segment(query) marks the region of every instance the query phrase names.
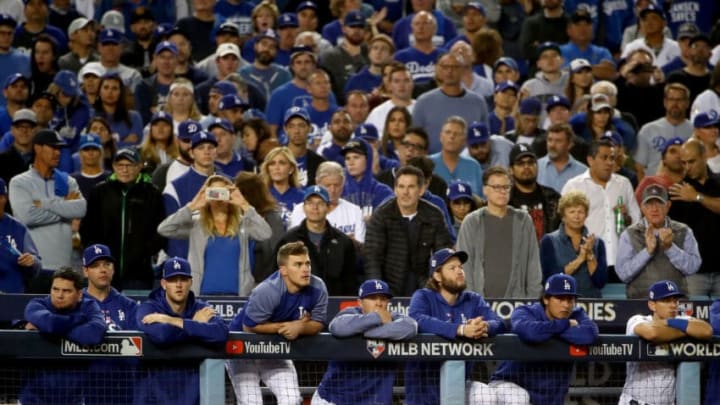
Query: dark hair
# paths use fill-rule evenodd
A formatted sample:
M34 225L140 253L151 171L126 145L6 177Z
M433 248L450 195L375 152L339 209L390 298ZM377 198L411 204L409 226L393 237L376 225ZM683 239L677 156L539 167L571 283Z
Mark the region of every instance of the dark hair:
M278 208L278 204L271 194L267 185L258 174L244 171L240 171L235 178L235 184L251 206L255 207L256 211L263 217L273 210Z
M277 262L278 266L282 266L286 264L289 256L309 255L308 250L304 243L300 241L290 242L281 246L278 250L277 257Z
M54 272L52 276L52 280L59 279L57 278L67 280L72 282L76 290L79 290L83 288L83 278L80 274L70 267L64 266Z
M429 278L427 280L425 284L425 287L433 291L438 292L440 291L440 283L436 280L434 278L432 274L431 274Z
M405 135L410 135L410 134L419 136L419 137L423 138L425 145L425 146L424 150L427 151L429 146L429 136L427 132L424 128L418 126L414 126L409 128L408 128Z
M591 143L588 153L588 156L594 158L596 157L598 152L601 147L607 147L612 148L616 145L610 140L605 138L601 138Z
M491 176L500 175L507 176L508 180L512 183L513 178L511 174L508 169L502 166L492 166L483 172L482 181L483 185L487 185L488 181Z
M38 78L45 74L40 72L39 73L35 59L36 48L37 44L42 42L50 44L53 53L52 64L52 71L51 75L53 75L60 70L58 62L61 55L60 53L59 46L56 40L48 34L44 33L38 35L32 46L30 58L31 72L31 78ZM47 90L44 88L40 89L30 89L33 93Z
M261 163L264 158L267 151L260 147L262 143L272 138L272 134L270 128L265 120L260 118L252 118L248 120L244 120L240 126L239 131L241 135L245 127L251 128L257 136L257 143L255 151L250 152L253 158L258 165Z
M417 183L419 187L423 186L425 181L425 177L422 171L418 168L414 166L407 165L398 169L395 176L395 185L397 185L399 179L402 175L415 176L417 179Z
M720 63L716 64L712 72L710 82L710 88L716 89L720 87Z
M547 133L554 132L561 132L565 133L568 142L572 142L575 135L573 130L570 124L566 123L559 123L551 125L547 130Z
M397 112L401 112L406 122L406 129L412 125L412 116L406 107L400 106L396 106L390 109L386 117L382 131L380 145L380 153L386 156L388 155L388 146L392 141L388 133L388 128L391 116Z
M94 115L89 121L86 127L86 132L90 133L90 129L93 123L98 122L105 126L110 136L108 141L102 144L104 155L103 153L104 166L107 168L111 168L114 157L118 149L116 142L112 136L112 129L108 121L103 117L98 115Z
M603 136L605 131L614 130L615 128L612 122L613 114L612 110L610 107L609 118L605 127L599 135L594 132L593 125L594 116L601 111L608 109L604 108L598 111L593 111L592 108L589 108L586 114L586 125L590 132L592 139L598 139Z
M492 66L496 60L503 56L503 38L497 30L487 27L485 27L480 29L474 37L471 44L475 58L472 64L486 64Z
M432 177L433 171L435 167L434 163L431 159L426 156L417 156L410 159L405 163L409 166L415 167L421 170L425 179L428 180Z
M98 95L93 106L97 115L103 116L107 119L109 118L113 121L117 122L124 121L129 128L132 124L126 102L127 98L127 89L121 77L117 75L106 75L100 79L98 90ZM110 118L105 111L101 97L102 93L101 89L105 82L113 79L119 83L120 93L115 111Z

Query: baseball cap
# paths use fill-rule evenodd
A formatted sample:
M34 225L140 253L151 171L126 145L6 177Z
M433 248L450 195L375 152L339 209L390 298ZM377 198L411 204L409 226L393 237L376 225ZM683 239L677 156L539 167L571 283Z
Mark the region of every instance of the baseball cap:
M366 27L366 21L363 15L359 10L352 10L345 15L344 20L344 25L350 27Z
M4 179L0 178L0 196L6 196L8 193L7 187L6 183Z
M497 69L500 65L504 65L515 71L519 71L519 67L515 59L514 58L505 56L498 59L496 61L493 66L493 71Z
M219 110L222 111L238 107L245 109L249 107L248 103L241 98L236 94L227 94L222 97L219 102L218 107Z
M68 37L70 36L77 31L80 30L90 24L95 22L84 17L78 17L72 21L68 27L67 31Z
M14 29L15 29L17 25L17 21L10 15L6 13L0 13L0 26L9 26Z
M191 139L194 135L202 130L200 123L194 120L185 120L179 124L178 129L178 138L186 140Z
M153 35L155 39L163 39L167 38L172 31L173 29L173 25L169 23L160 23L162 24L158 24L155 30Z
M524 99L520 102L519 109L519 113L523 115L540 115L542 108L542 104L537 98L533 97L529 97Z
M279 39L278 34L273 30L272 29L268 29L258 34L257 39L258 37L258 42L260 39L267 38L273 40L278 43Z
M538 58L542 55L542 53L548 50L553 50L557 52L558 54L562 54L560 48L558 44L554 42L547 41L538 45L536 53Z
M167 123L171 125L173 124L173 120L171 116L171 115L166 112L162 111L157 111L159 112L154 113L151 118L150 123L152 125L159 121L164 121Z
M224 43L219 45L217 49L216 56L219 57L223 57L230 54L235 55L239 60L241 56L239 47L233 43Z
M355 128L354 135L357 138L361 138L370 141L378 140L379 136L377 128L372 124L362 124Z
M20 73L14 73L6 78L4 84L3 89L6 89L18 81L23 80L29 87L30 83L30 79Z
M294 117L298 117L304 120L309 124L311 124L311 122L308 111L304 108L295 106L288 109L285 113L283 123L286 124L290 119Z
M471 9L477 11L484 16L486 16L486 10L485 8L481 3L477 2L468 2L463 8L463 13Z
M467 261L469 256L466 252L462 251L456 251L450 248L444 248L434 252L431 257L429 264L430 270L429 272L431 276L435 271L440 269L447 261L456 256L463 264Z
M115 44L119 44L123 35L121 31L114 29L105 29L101 31L99 41L100 44L104 44L108 43Z
M555 274L547 278L544 289L544 295L549 296L579 296L576 289L576 280L571 276L563 274Z
M101 141L99 135L92 133L86 133L81 136L79 147L79 150L85 150L83 149L93 148L102 150L102 146Z
M671 146L676 145L681 145L685 142L682 138L678 137L674 137L667 140L666 140L661 149L661 155L665 156L664 155Z
M233 22L226 21L220 25L217 31L216 35L225 34L227 34L235 36L240 36L240 31L238 25Z
M18 110L13 114L12 121L12 125L18 124L22 122L27 122L37 126L37 118L36 113L32 110L27 108L23 108Z
M110 10L103 15L101 19L100 25L106 29L112 29L117 31L122 34L126 33L125 32L125 23L124 16L118 11L114 10Z
M303 10L308 9L312 9L316 11L317 11L317 6L314 2L310 1L302 1L297 7L295 11L298 13Z
M234 83L227 80L222 80L217 82L212 86L211 90L215 90L223 96L230 94L237 94L237 88Z
M64 147L68 146L67 144L57 131L52 130L48 129L44 129L35 134L33 141L33 145L44 145L56 147Z
M243 117L245 120L256 119L266 120L266 116L265 114L262 110L255 108L251 108L247 110L244 113Z
M472 189L469 183L460 180L456 180L449 184L446 192L446 196L449 201L455 201L464 198L472 200L473 198L472 193Z
M173 257L166 260L163 265L163 279L167 279L176 276L182 276L192 278L191 269L190 265L187 260L179 257Z
M486 124L482 122L472 122L468 128L467 137L467 145L474 145L488 142L490 138L490 134Z
M675 282L668 280L663 280L657 282L650 286L648 293L648 298L653 301L660 300L668 297L681 296L686 295L682 293Z
M218 144L216 139L213 134L205 131L199 131L192 136L191 149L193 149L200 145L204 143L208 143L212 144L216 147Z
M391 37L385 34L375 34L368 42L371 46L374 42L379 41L381 41L387 44L390 48L392 52L394 52L396 48L394 43Z
M720 123L720 115L714 110L708 110L710 111L698 113L693 120L693 126L696 128L717 127Z
M156 21L151 11L148 7L141 6L134 9L130 16L130 23L133 24L145 20Z
M229 132L234 134L234 129L232 125L227 119L221 118L216 118L207 126L207 130L210 131L215 127L219 127Z
M624 146L624 141L622 137L619 132L613 130L609 130L604 132L601 138L602 139L603 138L607 139L616 146Z
M509 89L515 90L516 94L517 93L519 89L516 83L510 80L507 81L503 81L495 85L494 91L495 93L502 92Z
M111 254L109 247L103 244L93 244L84 249L83 254L83 266L88 266L92 265L96 261L102 259L108 260L114 262L114 259Z
M533 158L533 159L537 160L537 156L528 144L523 143L519 143L514 145L509 155L510 163L512 164L521 159L528 156Z
M663 203L667 203L668 199L668 194L667 189L663 186L659 184L650 184L643 190L642 195L641 204L644 204L653 199L659 200Z
M557 106L562 106L568 109L570 109L570 103L566 96L560 95L552 95L548 100L546 106L546 112L550 112L550 110Z
M86 75L91 74L99 78L104 75L104 68L100 64L92 63L88 63L81 68L78 74L78 79L81 84Z
M177 47L175 43L165 40L167 41L162 41L157 44L154 51L154 55L157 55L164 51L170 51L173 55L177 56L179 52Z
M592 24L592 19L590 14L587 9L583 8L577 8L576 11L572 13L570 17L570 23L586 22Z
M358 297L361 299L374 295L384 295L388 297L388 298L392 298L393 296L387 283L381 280L377 279L370 279L362 283L358 291Z
M53 79L53 83L58 86L65 95L73 97L79 96L81 93L78 83L77 76L76 74L68 70L61 70L55 75Z
M690 22L686 22L681 25L678 29L677 40L692 38L701 32L695 23Z
M138 153L135 149L127 148L123 148L117 152L113 160L115 162L123 159L127 160L132 163L137 163L140 161L140 157Z
M57 104L57 100L55 96L51 93L47 91L43 91L32 98L30 104L31 106L35 104L38 100L42 100L43 99L48 101L51 103L53 110Z
M342 149L341 154L344 156L349 153L355 153L367 156L367 150L364 144L358 139L354 139L347 143Z
M304 193L303 202L312 196L317 196L321 198L324 202L329 203L330 201L328 192L323 187L315 185L316 186L310 186L305 189Z
M609 102L609 98L604 94L599 93L592 95L591 102L592 107L591 108L594 113L603 109L613 109Z
M698 33L691 38L688 45L691 46L697 42L703 42L707 43L712 49L712 44L710 38L706 34L702 33Z
M576 73L584 69L592 69L592 66L587 59L581 58L575 58L577 59L573 59L570 63L570 68L571 72Z
M278 20L278 29L281 29L291 27L297 28L299 25L297 17L295 13L283 13Z
M665 19L665 15L662 9L661 9L656 5L652 2L651 1L648 5L639 12L639 16L640 18L644 18L650 13L654 13L661 17L663 19Z

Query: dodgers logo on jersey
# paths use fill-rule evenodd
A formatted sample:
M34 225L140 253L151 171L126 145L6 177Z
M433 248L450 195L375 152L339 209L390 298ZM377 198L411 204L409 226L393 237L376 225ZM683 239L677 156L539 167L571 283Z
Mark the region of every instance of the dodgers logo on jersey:
M366 344L366 348L372 357L376 359L382 355L385 351L385 342L380 340L367 340Z

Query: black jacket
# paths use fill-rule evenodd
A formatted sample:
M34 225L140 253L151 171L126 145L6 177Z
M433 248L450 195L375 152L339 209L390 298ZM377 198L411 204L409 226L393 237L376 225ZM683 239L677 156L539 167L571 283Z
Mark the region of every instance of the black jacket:
M312 273L321 278L325 282L329 295L334 296L342 295L347 296L356 296L359 285L359 278L356 269L356 253L352 240L347 236L332 226L326 220L326 229L319 249L311 242L306 225L306 219L301 224L289 230L277 245L279 247L289 242L302 241L308 249L311 262Z
M416 289L424 286L428 277L430 256L435 251L443 248L452 247L453 243L442 212L434 205L423 200L419 201L416 215L412 221L417 221L417 227L412 236L417 242L411 245L407 220L400 213L396 198L392 198L375 210L367 226L365 241L365 255L366 259L365 272L367 279L382 279L388 283L393 294L397 296L407 295ZM414 285L407 285L408 278L415 281Z
M139 282L146 285L148 290L152 288L154 276L151 260L152 256L165 247L166 239L157 234L157 227L166 216L161 192L150 183L149 176L143 174L127 188L117 180L115 174L96 186L91 193L87 203L87 212L81 223L80 230L83 246L99 243L107 245L116 261L113 285L119 289L123 289L123 283L127 281Z

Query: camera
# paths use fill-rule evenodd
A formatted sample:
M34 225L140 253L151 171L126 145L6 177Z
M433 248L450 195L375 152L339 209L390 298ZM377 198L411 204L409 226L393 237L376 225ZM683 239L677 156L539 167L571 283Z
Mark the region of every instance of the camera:
M206 189L206 200L226 201L230 201L230 192L227 188L223 187L211 187Z

